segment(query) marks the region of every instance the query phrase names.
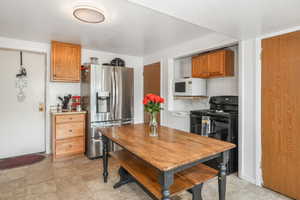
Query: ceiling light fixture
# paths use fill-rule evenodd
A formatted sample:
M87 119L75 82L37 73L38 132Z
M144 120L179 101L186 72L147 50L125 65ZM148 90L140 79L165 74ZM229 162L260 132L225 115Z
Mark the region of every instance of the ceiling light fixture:
M103 13L100 9L90 6L76 6L73 11L73 16L77 19L83 22L90 23L100 23L104 21L105 19L105 17Z

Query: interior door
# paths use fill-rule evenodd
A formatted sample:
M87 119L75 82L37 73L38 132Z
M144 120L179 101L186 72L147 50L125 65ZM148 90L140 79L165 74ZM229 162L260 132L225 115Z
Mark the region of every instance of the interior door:
M299 190L300 186L300 133L300 92L299 85L300 63L300 32L295 32L263 40L262 43L263 52L262 57L262 169L264 186L296 199L300 199L300 194Z
M144 66L144 96L150 93L158 95L160 95L160 63L156 63L152 64ZM144 121L145 123L149 123L150 117L148 113L144 112ZM160 115L158 115L158 123L160 123Z
M1 112L0 119L0 158L3 158L45 151L45 112L39 109L40 104L42 109L45 102L45 79L46 57L44 54L33 53L29 52L23 52L23 66L27 69L28 84L24 91L25 91L26 97L22 103L17 100L17 90L15 86L16 76L20 63L20 52L18 51L0 49L0 89L1 93L0 102L0 108Z
M115 116L116 120L120 120L124 122L127 121L131 121L133 118L133 101L134 103L133 96L133 85L134 81L133 72L133 68L117 67L115 67L115 77L116 87L115 112Z

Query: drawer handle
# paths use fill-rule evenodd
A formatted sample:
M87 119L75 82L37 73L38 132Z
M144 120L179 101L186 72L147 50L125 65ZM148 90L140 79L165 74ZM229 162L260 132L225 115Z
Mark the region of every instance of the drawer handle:
M69 132L72 132L72 130L69 130Z
M70 143L69 148L72 148L72 145Z
M72 120L74 118L70 117L69 120Z

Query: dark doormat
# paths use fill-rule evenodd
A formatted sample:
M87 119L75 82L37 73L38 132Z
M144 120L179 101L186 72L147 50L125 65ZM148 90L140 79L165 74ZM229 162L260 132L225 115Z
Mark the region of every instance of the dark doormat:
M29 154L31 155L17 156L19 157L8 158L0 160L0 170L9 169L17 167L19 167L36 163L41 161L46 158L45 157L44 155L36 154Z

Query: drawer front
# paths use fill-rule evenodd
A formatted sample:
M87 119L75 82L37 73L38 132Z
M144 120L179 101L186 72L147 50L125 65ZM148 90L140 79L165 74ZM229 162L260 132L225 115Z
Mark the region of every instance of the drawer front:
M56 124L56 139L62 139L74 137L80 136L84 136L85 129L84 125L85 126L84 122L74 122L70 123L66 123Z
M62 123L77 122L84 122L85 120L85 114L69 114L67 115L60 115L56 116L56 123Z
M84 138L82 137L77 137L75 138L68 139L62 140L57 140L56 143L56 156L62 156L75 154L79 153L83 153L84 151Z

